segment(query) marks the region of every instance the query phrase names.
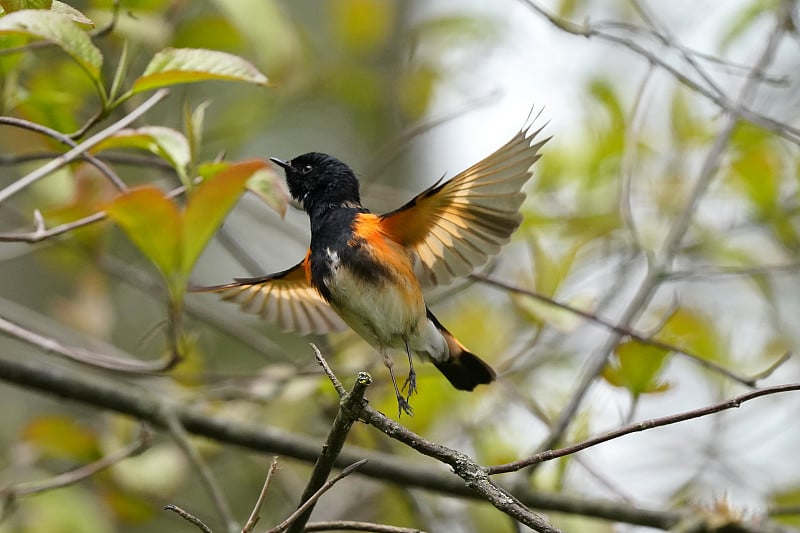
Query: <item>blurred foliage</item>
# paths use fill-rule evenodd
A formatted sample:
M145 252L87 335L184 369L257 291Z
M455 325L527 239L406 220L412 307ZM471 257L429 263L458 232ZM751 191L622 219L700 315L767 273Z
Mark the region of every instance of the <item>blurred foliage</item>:
M35 245L0 244L2 298L22 304L23 322L35 331L80 345L108 347L149 360L169 349L178 349L181 362L166 375L125 378L219 415L323 439L339 401L319 372L305 341L225 306L183 295L190 277L217 282L285 267L300 259L305 231L265 156L319 149L339 153L357 169L392 167L384 176L362 175L366 183L380 178L398 206L414 193L406 187L421 165L403 158L408 132L424 131L439 118L442 99L481 96L496 80L469 78L468 88L451 82L499 50L515 20L443 2L380 0L96 0L61 2L0 0L0 113L62 132L78 144L130 112L164 87L171 95L137 122L95 144L90 153L108 162L131 189L120 193L96 167L77 160L1 204L0 233L35 231L37 219L48 229L105 211L111 221L92 224ZM720 111L672 78L656 78L645 91L635 70L607 50L574 85L574 128L558 128L535 172L517 241L488 273L524 290L509 295L478 284L433 294L430 304L465 344L497 367L501 384L469 395L453 390L430 365L417 365L420 393L412 399L416 416L400 420L408 428L494 464L512 461L534 451L570 395L607 328L528 294L551 298L612 323L658 252L687 199L720 124ZM634 326L651 337L747 376L799 344L796 332L799 188L797 147L764 128L742 121L736 127L711 187L692 215L688 232L658 276L659 289ZM784 452L781 483L755 478L738 438L717 450L697 436L677 435L681 447L664 454L665 437L566 457L509 480L537 491L675 505L675 493L742 483L758 505L797 506L797 459ZM174 443L162 437L149 450L75 486L19 499L5 510L0 532L135 532L175 530L177 518L161 511L166 502L180 502L219 528L187 460ZM565 439L577 442L627 421L626 413L668 414L686 405L729 396L734 386L715 372L681 364L686 358L637 340L622 339ZM3 444L1 485L49 477L112 453L135 438L135 424L121 417L93 412L1 389L15 411L0 427ZM490 507L359 480L345 490L328 493L330 514L430 530L515 531L513 524ZM743 0L706 44L730 58L730 63L704 62L726 89L739 86L754 43L764 41L764 23L778 10L778 0ZM196 445L221 483L238 519L247 517L266 470L267 459L197 440ZM343 381L363 368L375 371L369 401L385 413L396 413L394 392L372 350L350 332L316 340ZM70 147L50 137L3 125L0 129L3 188ZM628 1L564 0L553 3L558 15L580 23L613 18L641 25ZM292 512L309 467L283 460L263 516L278 517ZM358 424L348 442L414 459L416 455ZM555 515L553 522L568 531L607 532L615 526L588 517ZM765 99L795 122L794 102L764 77ZM740 519L727 504L703 507L708 522ZM697 470L675 473L674 456L704 458ZM628 497L641 484L641 463L648 468L643 496ZM525 39L557 36L537 25ZM776 415L753 407L752 424ZM796 363L789 363L781 376L797 379ZM559 46L545 41L536 45L555 55ZM3 346L35 358L12 341ZM796 73L794 56L780 66ZM1 316L16 308L0 300ZM796 526L796 513L780 519ZM450 141L458 150L461 130ZM535 63L513 67L536 71Z

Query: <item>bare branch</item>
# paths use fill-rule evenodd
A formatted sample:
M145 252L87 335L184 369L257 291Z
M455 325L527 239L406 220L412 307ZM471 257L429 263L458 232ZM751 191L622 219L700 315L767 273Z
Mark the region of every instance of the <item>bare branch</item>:
M682 84L711 101L721 108L739 118L744 119L795 144L800 144L800 130L789 125L753 111L746 107L743 102L733 103L725 97L714 93L688 77L657 54L653 53L632 40L605 32L587 23L577 24L559 17L545 9L533 0L520 0L523 4L561 30L574 35L588 38L596 37L622 46L646 59L649 63L657 65L666 71ZM759 81L763 76L764 68L758 67L759 61L749 74L749 79L753 80L753 74L757 68ZM790 14L781 17L784 21Z
M161 372L174 366L175 359L172 353L154 361L142 361L131 357L126 359L112 356L77 347L65 345L54 339L34 332L0 316L0 333L16 338L50 353L58 354L74 361L100 368L120 372L140 374L155 373Z
M51 137L72 148L76 147L77 143L68 136L45 126L22 119L12 117L0 116L0 124L4 124L30 130ZM81 152L78 156L95 166L101 173L105 175L114 186L119 190L123 191L127 189L126 185L117 174L102 161L93 155L87 152ZM62 154L53 154L52 159L60 156Z
M197 517L188 512L174 504L170 504L166 506L163 509L171 511L177 514L182 518L190 523L194 525L204 533L214 533L211 529Z
M323 369L324 372L331 382L338 395L341 397L345 396L346 391L341 383L335 375L325 359L315 344L311 343L310 344L315 354L317 361Z
M509 284L505 282L478 274L473 274L469 277L478 281L510 292L527 296L557 308L574 314L606 328L622 337L628 337L642 344L683 355L699 365L725 376L734 381L751 388L756 386L758 381L768 376L788 359L787 355L782 356L774 362L764 371L760 371L752 376L743 376L721 366L707 358L670 343L664 342L630 328L615 324L595 314L558 301L529 290Z
M0 380L43 393L128 415L163 428L162 399L147 388L65 368L59 365L32 362L30 357L8 356L0 358ZM215 415L195 405L184 405L171 400L169 407L188 432L263 453L276 454L311 462L319 457L320 443L313 439L259 424L246 424ZM515 489L515 496L505 499L509 502L517 500L530 507L547 511L570 513L668 530L685 517L682 511L648 509L640 505L635 507L617 502L529 490L526 485ZM406 487L416 487L458 497L476 498L483 497L461 479L431 468L429 464L419 464L363 448L350 446L338 456L337 466L343 467L366 457L370 461L359 470L361 474ZM398 424L404 438L410 434Z
M426 533L422 530L414 528L408 528L374 523L353 521L346 521L329 521L311 522L306 525L305 532L339 531L339 530L354 531L363 531L375 533Z
M109 454L94 462L56 476L46 480L40 481L19 483L0 490L0 496L4 499L15 499L22 496L27 496L71 485L90 477L103 470L123 460L140 454L149 448L152 443L152 435L146 426L142 425L136 439L126 446Z
M763 72L773 59L778 45L786 33L789 8L785 4L775 26L750 75L743 85L736 102L731 106L722 106L730 113L714 140L705 157L699 174L680 213L673 222L660 250L653 259L643 280L621 314L618 324L624 328L633 324L650 302L661 282L663 272L668 268L684 237L700 201L714 177L722 155L740 118L744 116L741 111L752 99ZM588 368L572 396L551 428L551 434L542 444L539 449L543 451L554 447L561 439L588 391L605 366L608 358L622 336L615 331L592 356L588 364ZM532 6L540 14L551 16L531 0L525 0L526 5Z
M165 89L159 89L152 96L126 116L76 146L64 154L52 160L38 169L19 179L0 191L0 204L38 180L78 158L82 157L88 150L133 122L166 97L170 92Z
M280 533L286 530L288 527L293 526L302 520L302 516L310 514L317 500L335 484L342 479L348 476L367 462L367 459L363 459L344 468L341 473L326 482L303 503L296 511L280 524L266 531L266 533ZM305 531L305 527L301 527L299 531Z
M160 417L163 425L167 428L170 434L194 467L204 487L208 493L221 520L226 526L226 530L232 532L241 528L234 518L223 492L210 470L192 442L190 442L189 437L178 415L169 407L162 404Z
M359 418L360 413L367 403L364 397L367 388L372 382L372 378L367 372L359 372L352 389L348 394L341 395L338 411L302 496L301 501L306 511L297 516L291 525L289 533L301 533L313 510L313 502L309 504L309 500L319 491L330 474L343 447L351 427ZM318 349L312 344L317 360L327 368L324 359ZM333 376L329 368L325 372ZM332 381L336 387L335 375Z
M241 533L251 533L253 529L256 525L260 518L260 513L266 498L266 494L272 477L277 469L278 463L278 457L275 455L268 470L258 498L250 515L243 528Z
M532 465L573 454L596 445L630 434L650 429L674 424L706 416L733 408L738 408L743 403L761 397L787 392L800 391L800 383L794 383L755 390L716 404L668 416L630 424L607 433L560 449L541 452L525 459L506 464L488 467L487 471L490 475L514 472Z

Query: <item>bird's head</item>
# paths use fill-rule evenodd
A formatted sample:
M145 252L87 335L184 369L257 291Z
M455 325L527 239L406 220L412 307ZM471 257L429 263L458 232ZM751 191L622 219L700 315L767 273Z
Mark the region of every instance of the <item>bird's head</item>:
M305 211L310 213L315 207L328 205L343 206L360 206L359 184L354 172L346 164L327 154L315 152L311 152L296 157L287 162L273 157L269 159L284 169L289 190L292 197L297 201L301 203Z

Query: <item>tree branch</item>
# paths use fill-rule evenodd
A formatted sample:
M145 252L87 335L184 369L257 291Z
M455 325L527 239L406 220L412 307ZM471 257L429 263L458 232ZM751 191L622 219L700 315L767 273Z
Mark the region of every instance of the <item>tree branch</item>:
M166 97L170 92L165 89L160 89L132 112L73 148L64 154L52 160L38 169L15 181L0 191L0 204L37 181L74 160L83 156L88 150L133 122Z
M341 395L338 411L321 452L315 463L311 476L301 497L301 508L307 509L297 517L288 529L289 533L302 533L315 505L310 501L317 492L321 490L330 474L343 447L352 425L357 421L362 410L366 404L364 397L366 389L372 382L372 377L364 372L360 372L357 377L350 393ZM318 350L314 347L318 359L324 362Z
M760 75L773 59L777 46L785 34L788 8L785 4L781 14L777 19L773 30L750 75L743 85L737 100L733 105L720 105L729 113L726 120L705 157L700 172L684 205L671 227L659 251L635 293L623 311L617 323L620 327L627 328L637 319L653 298L667 268L670 264L689 226L700 200L704 195L716 172L721 157L739 120L743 115L742 110L751 100L760 79ZM614 332L592 356L588 364L588 368L572 396L551 428L551 434L539 448L541 452L555 447L562 438L589 389L604 368L610 355L621 339L620 333ZM542 14L550 16L531 0L524 1Z
M74 370L58 364L44 364L32 362L29 357L0 357L0 380L59 397L84 403L99 409L107 409L131 416L157 427L164 427L160 412L163 400L146 388L117 379L113 380ZM178 404L171 400L170 407L187 432L207 437L219 442L232 444L263 453L276 454L314 463L319 455L320 443L314 439L288 433L274 428L236 422L209 413L195 406ZM363 475L406 487L414 487L459 497L478 498L478 494L460 479L431 468L367 449L352 446L344 449L336 461L336 466L342 468L363 458L370 460L358 472ZM674 511L662 511L624 505L612 501L594 500L562 494L550 494L519 488L515 495L524 505L542 510L569 513L664 529L668 529L684 517L685 513Z
M706 416L726 410L739 407L745 402L765 396L794 391L800 391L800 383L793 383L758 389L735 397L719 403L680 413L630 424L607 433L563 448L541 452L527 458L510 463L488 467L487 471L490 475L514 472L532 465L573 454L596 445L630 434Z

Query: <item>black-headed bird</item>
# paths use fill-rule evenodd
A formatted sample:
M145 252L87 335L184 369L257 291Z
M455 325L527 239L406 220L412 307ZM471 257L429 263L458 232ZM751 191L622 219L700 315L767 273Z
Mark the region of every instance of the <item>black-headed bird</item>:
M470 391L495 379L494 369L459 342L427 308L421 286L447 283L458 276L465 276L500 251L523 220L519 210L525 196L521 189L532 175L531 167L540 157L539 150L548 139L536 140L541 128L534 130L531 123L495 152L447 181L440 180L398 209L385 214L374 214L361 205L358 179L351 167L329 155L312 151L287 161L269 158L284 170L290 194L310 216L311 244L303 261L281 272L250 278L236 278L232 283L200 289L221 294L223 299L240 303L243 310L256 313L290 331L321 334L343 329L347 324L378 351L391 376L400 412L412 413L408 398L417 390L412 353L432 362L456 389ZM399 347L408 355L409 372L402 387L398 387L389 350Z

